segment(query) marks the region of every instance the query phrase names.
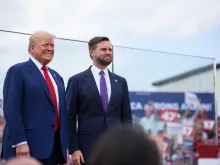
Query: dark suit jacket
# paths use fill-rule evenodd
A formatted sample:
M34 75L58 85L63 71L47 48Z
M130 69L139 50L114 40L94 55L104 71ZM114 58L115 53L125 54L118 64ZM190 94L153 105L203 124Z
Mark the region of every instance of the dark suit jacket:
M30 149L30 155L38 159L45 159L49 157L52 151L53 147L54 132L55 114L55 110L50 93L45 80L43 76L33 61L29 60L29 61L17 64L11 67L8 71L5 79L3 92L4 102L4 113L6 121L6 125L4 133L3 142L3 151L2 158L7 159L16 155L15 148L12 148L12 145L15 145L21 142L27 141ZM59 99L59 109L60 131L60 135L62 150L65 158L66 156L66 151L68 147L68 130L67 119L66 100L65 89L62 77L58 73L51 69L49 69L58 87Z
M116 124L127 123L131 124L131 112L129 96L128 90L127 83L125 79L111 72L109 74L111 85L111 95L109 103L106 112L105 112L97 86L94 78L90 68L85 71L71 77L68 82L67 89L67 106L69 123L69 127L70 153L80 149L85 159L87 159L95 143L98 139L102 133ZM76 122L78 118L78 131L76 128Z

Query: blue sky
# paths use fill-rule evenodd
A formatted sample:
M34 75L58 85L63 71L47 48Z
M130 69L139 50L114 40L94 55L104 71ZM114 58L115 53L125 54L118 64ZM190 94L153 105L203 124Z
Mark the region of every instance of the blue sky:
M49 0L45 1L41 0L36 1L32 0L27 1L17 0L0 1L0 29L17 31L30 33L40 30L44 30L52 33L59 37L87 41L91 38L98 35L103 35L108 36L111 40L113 45L117 45L161 51L215 58L220 62L220 1L218 0L157 0L138 0L134 1L120 0L103 1L101 0L86 1L67 0L59 1ZM212 59L197 58L177 56L147 51L141 51L118 48L115 48L115 72L126 78L127 78L130 90L155 90L151 87L152 82L212 63ZM70 76L79 72L87 68L91 63L86 44L57 40L56 45L55 59L50 65L61 74L66 82ZM27 52L28 36L19 35L4 33L0 32L0 52L1 56L0 63L0 93L2 93L2 86L5 74L8 68L15 63L26 60L29 56Z

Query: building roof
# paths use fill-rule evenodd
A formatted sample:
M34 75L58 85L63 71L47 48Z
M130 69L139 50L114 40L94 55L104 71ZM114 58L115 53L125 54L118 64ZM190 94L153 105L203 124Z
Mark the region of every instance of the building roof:
M182 73L178 75L173 76L162 80L157 81L152 83L153 86L160 86L173 82L181 80L191 76L196 75L200 73L202 73L213 69L213 65L212 64L198 68ZM217 64L216 65L216 69L220 69L220 63L219 63Z

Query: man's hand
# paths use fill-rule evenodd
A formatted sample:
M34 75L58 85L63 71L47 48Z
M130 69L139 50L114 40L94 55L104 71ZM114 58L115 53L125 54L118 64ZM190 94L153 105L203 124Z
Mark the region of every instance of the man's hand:
M67 148L67 161L68 163L69 155L69 150Z
M72 160L74 164L75 165L81 165L80 161L84 163L85 163L84 158L81 151L79 150L75 151L72 155Z
M20 144L22 145L18 145L16 148L16 156L25 156L29 157L30 156L30 152L28 144Z

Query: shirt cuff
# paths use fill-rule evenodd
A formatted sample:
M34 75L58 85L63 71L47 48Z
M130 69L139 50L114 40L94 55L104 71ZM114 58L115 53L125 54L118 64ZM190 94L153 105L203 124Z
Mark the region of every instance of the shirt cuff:
M27 141L26 141L19 143L15 145L12 145L12 148L14 148L18 146L23 144L27 144Z

